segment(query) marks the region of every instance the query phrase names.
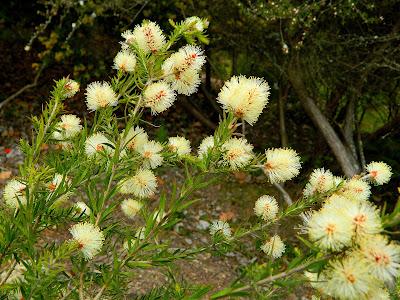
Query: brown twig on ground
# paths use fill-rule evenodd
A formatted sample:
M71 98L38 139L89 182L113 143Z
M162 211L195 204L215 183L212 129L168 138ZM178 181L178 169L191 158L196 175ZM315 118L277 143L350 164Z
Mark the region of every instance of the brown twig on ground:
M10 96L1 102L0 103L0 110L12 100L18 96L25 91L34 87L37 86L39 78L45 66L43 63L41 67L35 77L33 82L29 84L26 85Z
M188 112L192 114L195 117L204 125L213 130L215 130L215 129L217 126L205 116L196 108L189 101L186 97L181 97L182 102L181 100L180 102Z

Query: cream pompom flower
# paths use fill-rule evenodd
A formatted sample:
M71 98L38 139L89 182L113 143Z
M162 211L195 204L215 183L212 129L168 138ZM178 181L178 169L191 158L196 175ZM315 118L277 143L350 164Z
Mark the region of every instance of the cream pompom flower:
M7 275L7 271L5 271L10 269L12 264L10 260L9 266L6 262L6 267L2 273L0 275L0 281L6 284L16 284L20 281L24 281L24 274L26 270L26 269L25 265L21 262L15 265L15 266L11 272L8 276L8 277L5 281L5 279ZM4 298L7 299L16 299L14 298ZM23 299L23 297L19 298L17 299Z
M380 280L389 284L393 282L400 274L400 246L396 243L388 241L387 237L380 235L376 235L372 236L369 236L361 240L360 245L360 252L367 261L368 262L369 270L374 276Z
M104 151L107 155L113 152L113 148L109 145L112 145L111 141L103 134L101 133L96 133L86 139L85 146L85 152L87 156L92 157L93 157Z
M157 186L157 178L151 170L141 169L136 172L135 175L125 180L120 183L120 192L123 194L132 194L138 197L143 198L149 197L155 194Z
M270 221L275 219L277 215L279 208L278 204L275 198L271 196L267 195L263 195L265 196L262 196L257 200L255 204L254 211L257 216L262 218L263 220Z
M64 86L65 94L64 94L66 98L70 98L74 96L79 90L80 87L79 83L71 79L66 79L66 82Z
M199 73L205 61L204 53L198 46L186 45L166 59L162 67L163 72L165 77L165 81L169 82L174 90L181 94L190 95L194 93L201 81Z
M87 106L90 111L94 111L100 108L104 108L108 106L116 106L118 103L118 97L116 93L112 89L109 83L105 82L93 82L89 84L86 90L86 100Z
M303 192L303 193L305 197L309 197L315 194L316 193L325 193L331 190L336 187L336 182L335 178L332 173L328 170L325 170L322 168L318 169L315 169L310 176L309 182L307 184Z
M206 20L203 20L196 16L193 16L186 18L183 23L188 26L190 31L194 31L203 32L206 27L207 29L208 25L208 24Z
M308 233L310 240L315 242L321 249L337 251L351 244L352 238L354 231L354 226L351 219L347 216L342 214L338 209L323 209L311 215L306 224Z
M88 216L91 214L91 210L84 202L80 201L76 203L75 202L74 209L80 214L82 214Z
M217 233L221 234L224 238L230 238L232 234L231 229L228 223L224 221L219 220L217 221L213 221L211 225L209 230L211 235L213 236L217 234Z
M175 80L171 82L171 87L179 93L187 96L191 95L197 91L198 87L201 83L201 80L200 75L197 71L190 69L189 69L184 72L181 73Z
M144 91L143 96L144 106L150 108L153 115L163 112L173 105L173 104L176 99L176 94L175 92L168 83L163 81L160 81L155 83L150 84Z
M392 175L391 167L387 164L383 162L370 162L366 167L366 169L368 173L368 179L373 183L377 185L381 185L386 183L389 182Z
M208 150L213 148L214 146L214 136L209 136L205 138L204 138L199 146L198 152L198 156L201 158L208 153Z
M280 258L283 254L285 251L286 246L285 245L279 235L274 235L267 241L261 246L261 250L264 252L268 255L273 257L274 258Z
M163 150L163 146L158 142L154 141L146 141L138 150L138 151L141 155L143 159L143 167L146 168L151 168L153 169L157 167L162 165L163 161L163 156L162 158L161 151Z
M121 204L121 209L122 211L128 218L133 219L141 209L143 205L142 203L136 200L129 198L130 199L125 199Z
M53 137L58 140L62 140L76 136L82 129L82 125L80 125L81 120L75 115L69 114L67 115L62 115L61 117L61 121L57 123L56 127L56 131L53 133Z
M341 260L336 260L330 263L329 269L324 272L326 280L323 284L323 290L329 295L339 299L365 299L366 296L371 290L379 287L379 283L368 271L368 266L364 260L360 260L358 256L349 256Z
M250 162L253 157L252 150L253 150L253 146L247 142L247 140L243 138L238 138L234 137L225 142L222 146L223 155L223 159L225 164L229 165L232 170L236 170L246 166Z
M105 238L103 233L98 226L88 223L79 223L72 226L69 230L72 236L74 241L78 242L78 247L82 253L85 259L88 260L92 259L95 255L99 253L103 245Z
M378 212L376 208L370 203L366 201L348 201L346 206L342 208L342 213L347 215L352 221L355 228L355 234L358 239L366 236L367 235L371 235L379 233L382 231L382 226L380 217Z
M11 179L13 180L8 181L4 188L3 196L6 204L10 207L13 208L18 208L19 206L19 202L23 205L27 204L26 203L25 191L27 187L26 184L23 183L15 179Z
M128 50L121 50L121 51L117 53L116 57L114 59L114 64L113 68L125 72L133 72L135 71L136 63L136 58L135 54Z
M366 296L365 299L374 300L390 300L392 299L387 289L383 287L377 287L379 288L370 289L370 290Z
M274 148L272 149L268 149L265 154L266 158L266 161L263 166L263 170L268 177L271 183L279 183L284 182L293 178L297 176L301 167L300 158L295 150L284 148Z
M166 39L163 33L158 24L150 21L144 21L142 25L136 25L133 31L129 30L125 31L122 36L125 40L122 46L126 49L127 48L135 43L145 54L154 53L158 52L162 48L166 45Z
M190 154L191 150L190 141L183 137L177 136L175 137L170 137L168 141L168 145L167 146L170 151L175 153L180 157Z
M268 84L264 79L252 77L248 78L242 76L234 76L228 81L224 85L218 95L217 101L222 105L224 110L231 112L238 118L245 119L251 126L257 121L265 106L267 105L270 92L270 88Z
M349 199L354 200L364 201L368 200L369 197L371 193L370 189L371 189L370 185L366 182L360 179L354 178L351 179L346 181L345 181L342 188L338 193L343 196Z
M65 177L61 174L55 174L54 178L53 179L48 185L48 189L52 192L56 190L63 182L65 186L66 185L70 184L70 182L69 178L65 176Z
M134 127L136 128L130 128L130 129L126 135L124 142L124 147L126 147L130 150L134 150L138 152L143 145L147 142L148 142L148 135L143 129L139 127ZM121 134L124 135L124 133Z

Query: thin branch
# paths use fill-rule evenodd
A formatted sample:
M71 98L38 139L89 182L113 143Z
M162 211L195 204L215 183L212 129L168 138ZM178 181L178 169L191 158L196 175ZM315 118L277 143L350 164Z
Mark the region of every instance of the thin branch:
M180 102L184 107L187 111L188 111L195 117L204 125L210 129L215 130L215 129L217 126L205 116L196 108L192 105L186 97L182 97L182 100L184 100Z
M253 284L249 284L242 287L234 290L234 292L246 291L254 287L254 285L263 285L277 280L283 278L287 277L295 273L301 272L302 271L306 269L313 264L319 262L323 261L331 257L328 255L320 259L309 262L306 263L294 268L287 271L282 272L275 275L272 275L268 277L258 281Z
M80 277L79 295L79 299L82 300L86 299L84 298L83 287L84 284L83 279L84 274L85 273L81 272Z
M93 300L99 300L105 290L107 286L108 285L104 284Z
M11 274L14 270L17 264L17 261L15 260L9 269L4 277L0 283L0 287L1 286L6 283L7 279L9 278Z
M8 97L4 101L0 102L0 110L7 104L12 100L18 96L25 91L37 86L38 81L41 74L46 65L42 64L41 68L40 68L35 77L33 82L29 84L26 85L16 92Z
M293 202L292 198L290 196L283 186L277 183L272 184L281 192L282 196L286 203L290 206Z

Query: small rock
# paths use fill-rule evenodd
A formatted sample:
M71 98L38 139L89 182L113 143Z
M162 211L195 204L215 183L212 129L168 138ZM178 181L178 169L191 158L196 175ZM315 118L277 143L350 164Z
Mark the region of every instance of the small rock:
M206 230L208 229L210 225L209 222L208 222L204 220L199 220L199 221L196 226L197 229L200 230Z

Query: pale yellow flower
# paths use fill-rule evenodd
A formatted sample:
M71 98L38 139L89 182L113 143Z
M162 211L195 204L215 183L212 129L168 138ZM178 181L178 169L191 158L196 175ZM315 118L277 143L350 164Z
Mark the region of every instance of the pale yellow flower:
M281 239L279 235L274 235L267 241L261 246L261 250L267 254L268 255L273 257L274 258L280 258L283 254L285 251L286 246L285 245Z
M270 93L270 88L268 84L264 79L252 77L248 78L244 76L233 76L230 80L225 83L220 92L217 99L220 104L222 104L224 110L233 113L238 118L243 119L252 125L257 121L264 108L267 104Z
M296 151L286 148L275 148L269 149L265 152L266 159L263 170L268 177L271 183L279 183L284 182L291 179L295 177L299 174L299 169L301 168L300 159Z
M105 238L103 232L96 226L91 223L80 223L72 226L69 230L72 236L74 241L78 242L78 247L82 253L85 259L88 260L92 259L95 255L99 253L103 245Z
M116 106L118 103L118 98L116 94L112 89L109 83L105 82L93 82L89 84L86 90L86 100L87 106L90 111L93 111L110 106Z

